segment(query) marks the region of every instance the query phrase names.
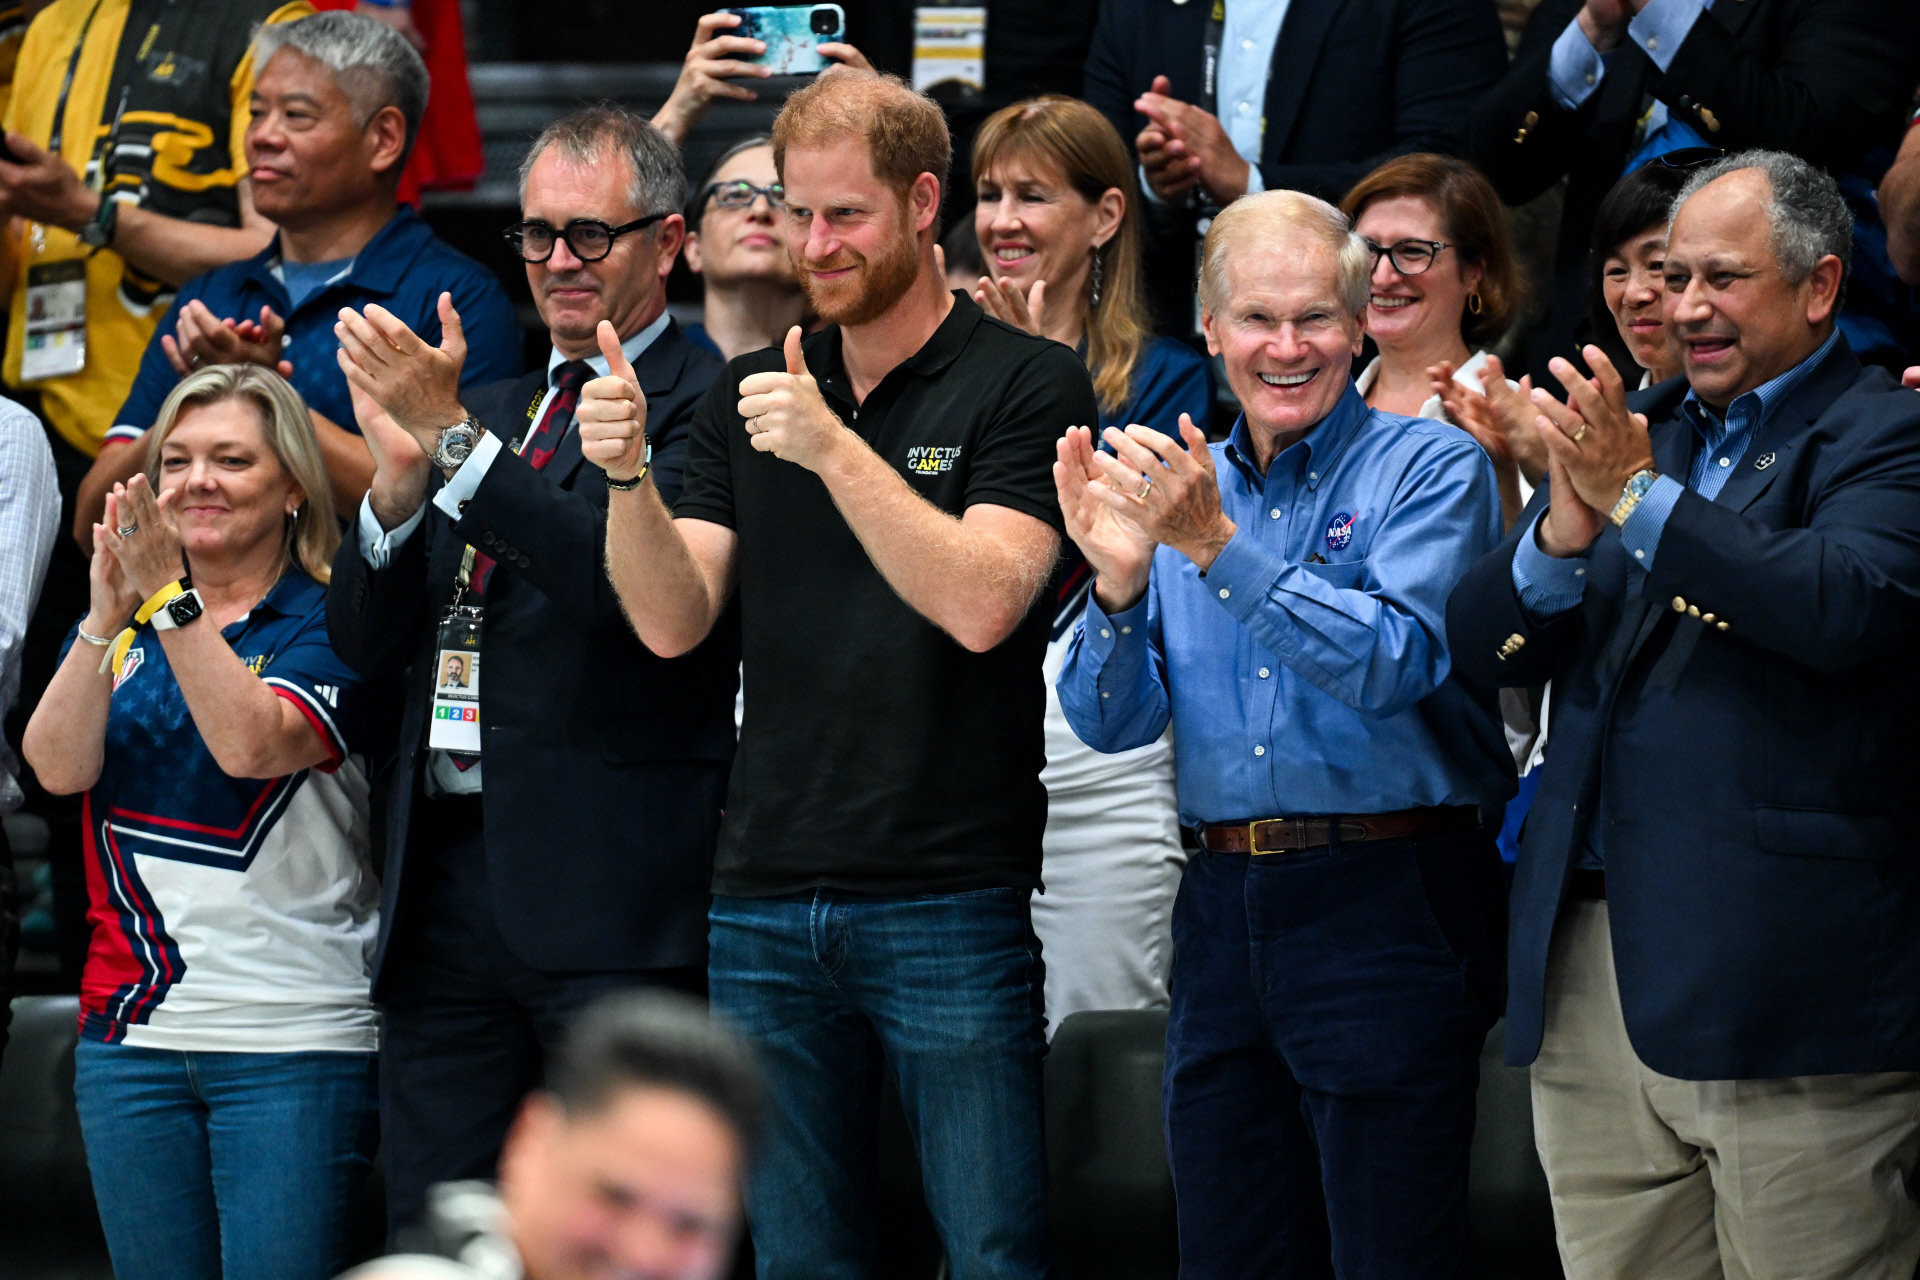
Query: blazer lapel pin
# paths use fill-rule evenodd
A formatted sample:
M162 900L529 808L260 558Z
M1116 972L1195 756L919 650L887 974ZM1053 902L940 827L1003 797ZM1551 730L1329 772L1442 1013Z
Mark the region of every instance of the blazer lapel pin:
M1773 465L1776 460L1777 456L1774 452L1769 452L1756 459L1755 466L1756 470L1764 470Z

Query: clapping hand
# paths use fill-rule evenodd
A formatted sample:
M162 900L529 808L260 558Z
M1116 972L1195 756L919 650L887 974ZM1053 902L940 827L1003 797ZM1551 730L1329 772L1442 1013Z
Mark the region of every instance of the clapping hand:
M1535 426L1550 456L1551 507L1539 533L1539 546L1549 554L1563 557L1583 553L1605 526L1629 479L1637 472L1654 468L1654 460L1646 416L1627 410L1623 380L1602 349L1589 344L1582 352L1595 376L1586 378L1569 362L1556 356L1548 367L1567 390L1569 402L1561 406L1543 389L1533 389L1532 398L1539 411Z
M429 453L437 447L440 434L467 417L458 395L466 348L461 321L448 292L441 293L438 305L443 334L438 348L428 345L387 309L369 303L362 314L343 307L334 331L341 345L336 357L349 383L362 391Z
M1478 441L1498 466L1509 462L1530 485L1537 486L1547 470L1547 450L1534 426L1538 413L1531 400L1531 376L1523 376L1517 390L1507 382L1499 357L1487 356L1482 375L1484 394L1455 380L1455 367L1447 361L1428 369L1428 376L1450 419Z
M973 294L975 301L993 317L1037 336L1044 336L1044 313L1046 281L1036 280L1024 297L1017 284L1008 279L995 280L982 275Z
M602 469L612 481L630 481L646 464L646 433L647 403L631 364L627 359L612 323L602 320L595 333L610 373L584 383L576 413L583 455L590 462Z
M405 523L425 500L432 465L428 452L414 436L404 430L360 387L349 382L349 390L356 422L376 466L368 496L374 515L383 529L390 531Z
M1156 76L1149 91L1136 100L1134 108L1151 122L1137 137L1136 150L1150 187L1164 199L1174 199L1199 181L1217 203L1224 205L1245 194L1249 183L1250 166L1238 154L1216 115L1171 96L1171 81L1165 76Z
M830 462L835 448L855 438L824 401L814 377L808 372L802 355L800 326L790 328L784 344L785 372L753 373L740 382L738 412L746 420L752 447L819 473Z
M137 474L124 484L117 484L106 499L102 525L107 549L119 566L136 604L186 573L182 541L174 521L172 509L179 490L172 490L156 496L145 474Z
M107 497L102 523L92 524L92 553L89 570L90 612L81 627L93 635L110 638L127 624L144 598L129 581L109 542L116 521L122 519L113 494Z
M204 303L194 298L178 310L175 335L161 334L160 343L168 361L182 378L202 367L217 364L254 364L278 371L283 377L291 377L294 365L283 358L285 323L269 306L262 305L259 319L235 321L219 319Z

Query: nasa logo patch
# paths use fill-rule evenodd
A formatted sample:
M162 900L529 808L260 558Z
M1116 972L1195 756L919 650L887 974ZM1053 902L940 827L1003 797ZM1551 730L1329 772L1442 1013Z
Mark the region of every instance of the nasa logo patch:
M1345 549L1349 546L1352 538L1352 528L1355 516L1344 512L1335 515L1328 527L1325 538L1328 549L1337 552Z

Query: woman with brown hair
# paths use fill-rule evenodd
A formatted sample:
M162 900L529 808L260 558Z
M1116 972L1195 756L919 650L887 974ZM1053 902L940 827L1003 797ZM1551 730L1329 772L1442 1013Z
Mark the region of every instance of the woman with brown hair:
M1205 431L1212 406L1212 370L1203 356L1177 339L1153 336L1144 285L1135 169L1124 144L1104 115L1078 99L1052 93L1011 105L988 118L975 137L971 164L976 183L975 231L990 274L976 288L975 299L996 318L1074 347L1087 362L1100 404L1101 426L1142 424L1177 438L1183 411Z
M991 278L981 278L974 298L996 318L1073 346L1088 364L1099 402L1100 427L1142 424L1179 439L1182 417L1206 429L1213 398L1211 370L1204 357L1175 339L1152 337L1144 292L1134 169L1126 148L1105 116L1080 100L1051 94L1009 106L988 118L975 137L972 166L976 181L975 229ZM1045 951L1048 1031L1076 1011L1166 1007L1173 902L1183 867L1170 740L1107 756L1082 744L1065 721L1053 684L1082 616L1092 575L1069 543L1045 668L1048 817L1043 846L1045 893L1034 896L1031 919Z
M1371 406L1399 414L1452 421L1432 385L1437 371L1473 390L1509 388L1524 396L1527 386L1506 382L1499 360L1483 347L1500 335L1518 310L1523 292L1520 270L1512 252L1505 211L1489 181L1467 161L1431 153L1413 153L1386 162L1353 186L1341 204L1375 256L1365 326L1380 353L1356 378L1356 387ZM1504 514L1510 524L1530 492L1505 437L1460 423L1482 443L1495 463Z

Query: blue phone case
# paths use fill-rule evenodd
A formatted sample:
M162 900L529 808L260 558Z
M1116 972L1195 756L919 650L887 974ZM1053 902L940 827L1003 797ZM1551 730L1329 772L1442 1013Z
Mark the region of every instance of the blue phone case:
M838 3L787 6L728 7L724 12L739 15L743 20L730 34L764 41L767 47L764 53L748 60L767 67L775 74L813 74L825 69L831 62L818 53L818 44L843 40L845 24L844 12Z

